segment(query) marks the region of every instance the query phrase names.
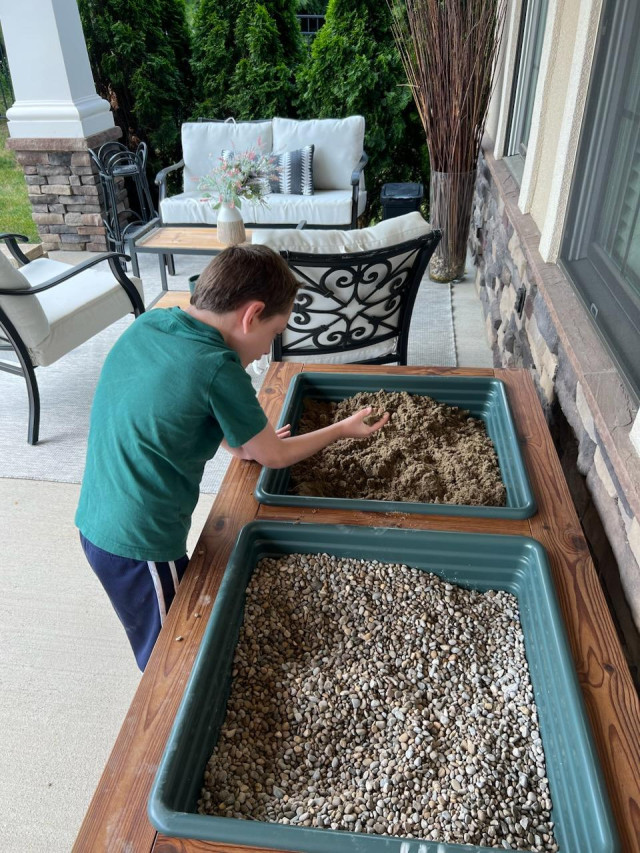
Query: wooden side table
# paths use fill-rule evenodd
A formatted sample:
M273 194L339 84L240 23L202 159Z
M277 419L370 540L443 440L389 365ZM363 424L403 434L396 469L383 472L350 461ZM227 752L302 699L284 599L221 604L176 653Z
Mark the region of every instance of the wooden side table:
M220 489L89 808L75 844L75 851L152 851L156 853L266 853L257 849L159 836L147 820L146 808L150 789L235 539L241 527L253 519L269 519L527 535L539 540L547 551L582 692L624 851L640 851L640 706L531 378L526 370L312 365L312 371L496 376L505 385L539 512L528 520L489 519L261 506L252 498L260 466L233 459ZM261 401L272 423L276 422L291 378L306 367L298 363L273 363L261 391Z
M156 218L130 236L127 241L127 250L131 258L133 275L139 276L138 254L154 254L158 256L161 282L163 291L167 291L168 287L166 271L167 267L167 258L175 254L214 256L227 247L218 240L217 230L216 226L203 226L195 224L173 225L164 225ZM246 229L247 243L251 242L252 230Z

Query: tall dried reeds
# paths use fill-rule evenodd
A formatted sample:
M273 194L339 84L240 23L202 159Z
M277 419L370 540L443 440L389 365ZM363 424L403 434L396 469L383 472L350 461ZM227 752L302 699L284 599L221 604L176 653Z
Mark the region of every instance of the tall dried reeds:
M388 0L392 13L394 36L426 135L432 170L440 172L468 172L475 169L492 89L493 72L500 45L506 8L506 0Z
M433 226L442 229L443 237L431 260L430 270L431 278L440 281L451 281L464 274L467 240L474 188L474 178L494 77L494 69L500 46L507 0L387 0L391 9L393 33L426 135L431 167L430 216Z

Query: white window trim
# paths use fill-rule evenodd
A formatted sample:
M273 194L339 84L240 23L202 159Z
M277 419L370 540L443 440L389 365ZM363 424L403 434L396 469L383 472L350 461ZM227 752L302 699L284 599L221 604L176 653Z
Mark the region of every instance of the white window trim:
M554 167L544 223L542 223L539 250L544 261L553 263L557 261L568 207L571 183L575 165L581 128L585 110L590 76L595 54L595 44L603 0L581 0L573 58L568 84ZM525 165L525 178L527 170Z
M531 124L518 205L522 213L530 213L539 170L541 150L543 142L545 107L550 101L551 78L550 70L554 65L560 34L563 0L549 0L538 76L531 119Z
M512 88L517 71L516 64L518 48L518 39L520 20L522 8L522 0L513 0L510 10L506 43L504 50L504 70L499 99L499 115L494 143L494 159L500 159L504 157L507 143L507 135ZM494 97L498 95L497 90Z

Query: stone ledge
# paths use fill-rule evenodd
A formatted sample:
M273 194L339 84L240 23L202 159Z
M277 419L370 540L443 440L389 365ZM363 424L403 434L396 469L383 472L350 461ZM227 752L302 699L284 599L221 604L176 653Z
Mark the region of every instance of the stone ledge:
M115 126L114 127L86 138L59 137L53 138L29 138L9 137L6 141L6 147L17 151L70 152L86 151L90 148L96 148L108 141L119 139L122 135L121 127Z
M520 211L517 204L519 191L514 191L514 181L504 162L494 160L492 144L485 138L483 145L485 161L504 201L505 211L517 232L533 277L558 331L559 338L574 369L597 428L633 514L640 518L640 460L630 440L630 432L638 406L634 403L618 370L588 318L586 310L561 267L543 261L538 250L540 233L531 216Z

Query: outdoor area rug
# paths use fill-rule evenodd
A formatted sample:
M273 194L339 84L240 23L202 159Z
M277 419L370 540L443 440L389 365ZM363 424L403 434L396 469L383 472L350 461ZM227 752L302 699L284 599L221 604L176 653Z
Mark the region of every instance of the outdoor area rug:
M91 403L104 359L116 340L133 320L127 316L55 363L36 371L41 397L40 441L35 447L27 444L28 403L25 382L21 377L0 372L0 477L75 483L80 483L83 475ZM408 362L415 365L456 366L456 352L452 314L450 285L433 283L425 276L416 300L411 327ZM207 465L201 485L201 492L216 494L232 457L221 449ZM143 255L140 266L147 306L161 294L157 258ZM188 290L188 276L201 271L204 259L181 256L176 259L177 275L169 279L171 289ZM254 385L258 391L263 378L252 374Z

